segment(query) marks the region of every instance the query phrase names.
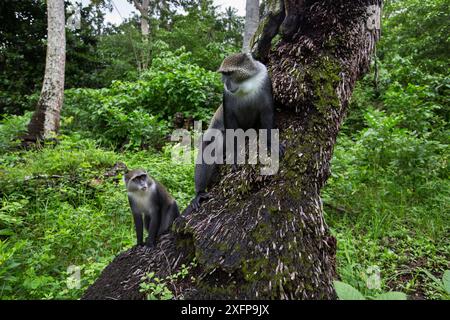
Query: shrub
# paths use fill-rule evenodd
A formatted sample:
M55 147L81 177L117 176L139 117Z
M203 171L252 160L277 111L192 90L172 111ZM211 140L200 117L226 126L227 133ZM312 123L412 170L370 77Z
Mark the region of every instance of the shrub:
M104 145L112 144L119 147L136 148L149 146L158 149L168 132L169 122L176 112L181 112L186 116L192 116L197 119L208 119L219 103L221 86L217 74L188 63L189 55L181 50L175 54L169 53L154 59L151 69L135 82L129 82L115 81L110 88L102 89L71 89L65 91L65 104L62 110L62 127L64 132L79 131L84 135L98 140Z
M170 160L170 150L160 154L145 150L120 154L101 149L95 141L74 134L70 136L61 136L58 145L45 145L39 150L20 150L0 155L0 299L48 299L52 298L67 299L78 299L90 283L92 283L106 265L120 252L135 245L135 235L125 189L119 171L116 176L110 176L111 169L117 161L122 161L130 168L142 167L146 169L158 180L165 184L170 193L176 198L180 209L184 208L193 196L193 165L189 164L174 165ZM76 275L77 269L80 273L80 287L69 285Z
M26 131L26 127L31 118L32 113L29 112L21 116L11 115L5 116L0 122L0 152L4 152L9 149L18 146L20 143L19 137Z

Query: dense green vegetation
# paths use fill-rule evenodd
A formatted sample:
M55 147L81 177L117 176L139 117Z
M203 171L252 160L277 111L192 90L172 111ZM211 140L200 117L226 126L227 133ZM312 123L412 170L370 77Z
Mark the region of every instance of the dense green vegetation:
M169 157L173 147L165 138L171 130L172 115L176 112L199 119L207 119L220 101L221 82L213 71L227 53L239 49L239 19L218 14L211 6L196 9L192 5L190 16L174 15L170 31L162 25L152 39L151 64L147 71L139 73L136 69L129 38L139 43L136 18L117 27L110 26L97 34L92 17L90 34L96 45L87 51L93 54L77 61L78 70L92 70L85 73L67 72L68 86L65 95L59 143L42 145L35 150L21 150L16 138L29 121L42 75L39 65L32 69L31 62L19 50L29 51L28 45L0 48L5 73L0 76L0 102L3 114L0 126L0 296L4 299L23 299L77 298L116 255L134 244L133 225L121 176L115 172L114 165L122 161L129 167L143 167L165 184L183 209L193 195L193 165L172 164ZM353 96L348 118L340 134L332 163L332 175L322 193L326 220L338 240L337 263L339 280L354 287L365 297L375 297L386 291L403 291L409 298L450 299L440 281L446 269L450 269L450 183L448 178L450 81L448 73L449 53L449 2L444 0L402 0L386 2L382 38L372 72L359 82ZM32 14L41 22L33 27L46 29L40 1L30 1L22 10L34 8ZM72 273L70 266L80 267L80 288L67 287L67 279ZM150 283L141 288L151 297L164 298L167 292L155 295ZM73 34L75 43L84 39L82 34ZM98 68L90 68L92 61L99 61ZM0 36L11 34L1 29ZM15 67L25 61L20 70Z
M449 135L449 106L450 88L448 68L449 1L389 1L385 8L382 38L378 47L377 63L379 78L375 80L375 68L357 85L347 120L337 143L332 164L332 175L323 193L327 222L333 230L338 240L338 268L341 279L357 288L366 295L375 294L378 290L369 290L366 283L378 268L381 273L381 285L383 289L393 289L404 292L415 298L448 298L442 286L437 286L429 273L440 278L445 270L450 268L450 243L449 239L450 223L450 185L448 177Z

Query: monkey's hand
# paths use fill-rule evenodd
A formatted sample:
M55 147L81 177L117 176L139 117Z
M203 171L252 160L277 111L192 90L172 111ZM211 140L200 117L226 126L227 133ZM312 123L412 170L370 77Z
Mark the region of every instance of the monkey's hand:
M193 200L192 199L191 205L194 211L197 211L200 207L201 202L210 198L211 197L208 193L204 192L199 192Z

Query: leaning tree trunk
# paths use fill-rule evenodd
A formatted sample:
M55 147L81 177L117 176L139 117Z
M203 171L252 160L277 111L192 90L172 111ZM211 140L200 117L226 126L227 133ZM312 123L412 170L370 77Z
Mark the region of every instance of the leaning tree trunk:
M246 0L246 11L244 31L243 42L242 52L250 52L250 41L253 36L258 28L259 18L259 0Z
M197 257L197 266L191 271L196 280L169 281L168 286L173 289L176 297L193 298L234 298L335 299L332 281L335 276L335 257L336 243L324 221L320 193L330 173L330 162L337 135L344 118L355 82L367 69L379 32L376 27L381 4L380 0L326 1L305 1L273 0L268 2L265 15L260 24L252 48L256 56L267 64L271 72L274 95L278 110L276 116L281 138L287 143L285 155L280 164L280 171L275 176L260 176L257 168L244 164L236 172L225 166L221 167L220 180L212 189L212 199L202 205L201 209L177 220L173 233L163 237L156 249L147 254L135 249L122 253L105 269L100 277L85 293L83 299L110 298L118 299L143 298L138 285L144 272L153 271L161 278Z
M45 72L42 90L40 96L36 109L28 126L28 132L24 139L26 141L34 141L51 138L54 134L58 132L60 123L60 111L62 106L64 94L65 51L65 13L64 0L47 0L47 15L48 25L47 30L47 48Z

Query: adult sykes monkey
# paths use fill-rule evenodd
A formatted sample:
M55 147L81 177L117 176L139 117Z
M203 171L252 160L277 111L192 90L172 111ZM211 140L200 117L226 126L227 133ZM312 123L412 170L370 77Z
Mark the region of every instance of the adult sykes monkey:
M274 107L272 93L272 86L266 66L255 59L254 60L250 53L238 53L225 58L218 70L222 75L222 81L224 84L224 88L222 105L218 108L210 122L208 129L216 129L221 130L224 136L226 129L265 129L269 130L267 136L267 147L271 151L271 136L270 131L274 126ZM194 211L199 208L201 201L209 197L206 190L210 185L211 181L217 170L216 163L210 164L206 164L203 160L203 156L199 151L195 169L195 187L196 195L191 204ZM202 150L212 142L201 139ZM236 156L236 148L234 154Z

